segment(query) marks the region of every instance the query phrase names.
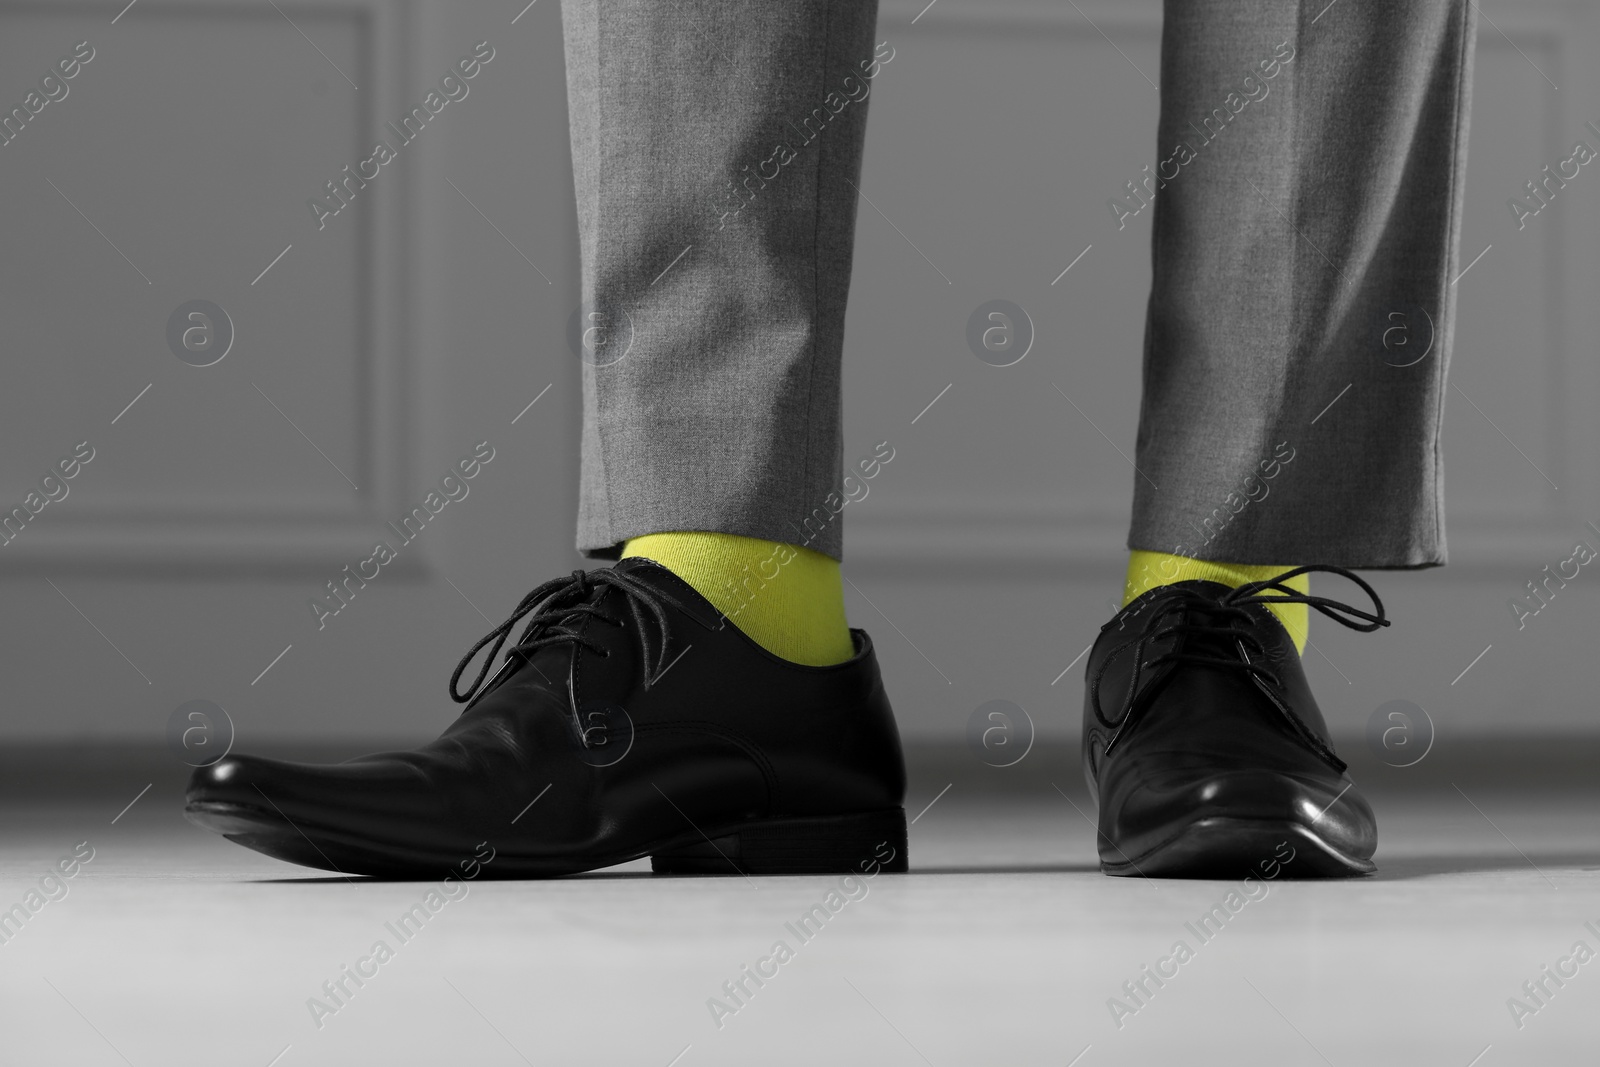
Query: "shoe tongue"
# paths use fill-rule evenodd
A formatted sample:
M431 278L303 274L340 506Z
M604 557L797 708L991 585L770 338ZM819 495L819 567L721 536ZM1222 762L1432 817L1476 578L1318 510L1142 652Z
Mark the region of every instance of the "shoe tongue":
M1203 595L1209 599L1218 600L1231 591L1231 587L1219 582L1203 579L1192 579L1179 582L1153 586L1142 593L1125 607L1124 611L1132 610L1134 616L1140 615L1148 605L1163 594L1174 589L1186 589Z
M1233 587L1208 579L1191 579L1171 584L1177 587L1190 589L1214 599L1219 599L1231 591Z
M1229 616L1233 625L1251 626L1264 647L1263 655L1277 661L1284 658L1285 642L1292 642L1279 619L1262 604L1244 605L1250 622L1245 623L1236 616ZM1219 634L1191 635L1187 643L1191 649L1204 649L1214 654L1237 655L1236 642L1233 637ZM1190 580L1173 584L1192 589L1214 601L1232 592L1234 587L1208 580ZM1207 614L1207 606L1199 605L1191 609L1191 613Z
M669 595L681 605L688 616L707 628L719 629L723 621L721 613L694 588L665 566L647 557L634 556L624 558L615 564L612 569L629 575Z
M612 570L631 573L635 572L668 571L663 565L652 559L641 556L630 556L621 559L613 565Z
M1185 616L1189 622L1205 624L1213 622L1212 611L1221 607L1220 600L1233 590L1227 584L1203 579L1192 579L1152 588L1128 606L1135 613L1126 621L1138 624L1145 610L1165 591L1180 589L1199 594L1207 602L1185 604ZM1202 651L1207 654L1229 657L1237 655L1235 639L1222 633L1208 633L1188 632L1179 639L1168 638L1160 643L1160 650L1165 651L1170 640L1172 647L1184 647L1193 652ZM1236 623L1241 621L1230 613L1228 617ZM1257 617L1252 611L1251 617L1254 621Z

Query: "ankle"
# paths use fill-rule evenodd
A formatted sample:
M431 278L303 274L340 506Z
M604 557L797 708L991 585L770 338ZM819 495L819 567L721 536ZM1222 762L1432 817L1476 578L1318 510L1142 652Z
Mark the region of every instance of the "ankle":
M780 542L714 532L687 531L656 533L629 539L624 546L623 557L646 557L666 567L691 586L749 638L776 656L805 665L823 666L841 662L854 656L854 644L846 621L839 561L813 550Z
M1243 564L1200 560L1171 554L1134 549L1130 553L1123 599L1124 607L1151 588L1191 580L1210 580L1234 587L1272 578L1294 568L1290 566ZM1293 603L1280 605L1265 605L1285 627L1299 651L1303 653L1308 636L1309 612L1307 605ZM1302 594L1309 593L1309 575L1301 574L1281 584ZM1267 597L1283 595L1267 589L1260 595Z

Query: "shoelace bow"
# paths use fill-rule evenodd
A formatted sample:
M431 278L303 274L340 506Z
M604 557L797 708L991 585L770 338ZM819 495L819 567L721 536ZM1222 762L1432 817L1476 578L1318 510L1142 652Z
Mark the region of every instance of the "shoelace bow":
M1303 603L1348 628L1367 633L1390 624L1377 593L1368 583L1347 569L1329 565L1309 565L1290 570L1268 579L1236 587L1219 597L1191 588L1167 586L1152 594L1139 613L1146 616L1138 635L1111 650L1090 682L1091 705L1099 722L1114 731L1103 752L1108 755L1149 706L1138 701L1161 666L1176 664L1238 670L1282 693L1283 682L1266 662L1266 648L1257 636L1248 605ZM1311 571L1338 574L1359 586L1371 598L1376 615L1335 600L1301 593L1280 583ZM1243 656L1217 656L1170 650L1146 662L1144 655L1154 642L1183 633L1234 639L1246 650ZM1113 663L1130 651L1135 659L1134 676L1118 714L1107 718L1100 704L1100 683ZM1302 740L1323 757L1343 768L1343 762L1281 699L1275 701ZM1207 622L1184 621L1195 608L1205 615ZM1269 589L1276 592L1271 596L1260 595Z
M683 608L679 601L626 572L605 568L587 572L576 569L570 576L547 581L529 592L507 619L481 638L462 659L449 680L452 700L466 705L482 692L495 661L519 621L532 613L517 643L507 650L502 669L517 656L525 658L542 647L572 642L604 656L610 653L584 636L578 627L587 616L621 627L625 623L585 601L595 588L611 585L623 593L640 635L646 689L658 678L671 633L666 605ZM475 680L465 692L458 692L458 682L470 663L487 646L492 646ZM652 632L659 634L659 643L652 649Z

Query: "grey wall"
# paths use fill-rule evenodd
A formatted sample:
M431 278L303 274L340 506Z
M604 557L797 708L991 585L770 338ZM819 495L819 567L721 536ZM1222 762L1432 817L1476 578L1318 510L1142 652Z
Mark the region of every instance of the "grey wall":
M0 155L0 195L9 207L0 285L0 502L9 509L81 440L96 455L0 554L2 739L157 738L178 703L209 698L233 716L242 744L361 737L367 744L434 734L450 717L445 682L458 656L534 583L582 564L572 549L579 376L563 335L575 302L575 245L557 0L486 2L428 4L142 0L115 20L116 3L0 4L0 103L12 107L74 42L90 40L96 56ZM1048 738L1075 733L1080 674L1055 679L1089 641L1120 587L1148 254L1148 212L1119 232L1105 201L1154 157L1159 3L1052 5L994 0L890 1L880 27L897 54L875 83L848 345L847 458L889 439L897 456L846 515L851 617L876 633L906 734L956 737L976 704L999 696L1022 703ZM1375 706L1398 697L1424 705L1444 734L1587 729L1600 580L1587 569L1520 632L1506 602L1600 518L1594 430L1598 176L1588 169L1520 233L1505 202L1600 120L1594 3L1484 4L1463 247L1462 308L1446 428L1452 568L1378 577L1398 625L1378 638L1317 625L1307 662L1338 729L1358 732ZM481 39L496 50L470 87L321 231L305 203ZM496 458L322 630L307 602L484 439ZM1038 333L1026 360L1004 369L978 362L963 339L968 314L995 296L1023 305ZM222 361L200 369L177 360L164 336L171 311L194 298L224 307L237 335Z

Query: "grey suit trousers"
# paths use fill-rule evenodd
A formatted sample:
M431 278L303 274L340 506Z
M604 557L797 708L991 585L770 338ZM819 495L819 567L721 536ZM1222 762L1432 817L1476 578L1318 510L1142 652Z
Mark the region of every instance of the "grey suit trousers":
M1438 433L1452 324L1474 26L1470 0L1167 0L1156 161L1111 212L1154 206L1154 279L1148 308L1130 547L1232 562L1415 568L1445 562ZM670 530L709 530L801 544L841 557L841 521L801 528L841 483L840 363L866 109L873 79L893 49L873 42L877 3L852 0L563 0L584 306L569 332L585 362L578 548L592 557L614 557L627 537Z

